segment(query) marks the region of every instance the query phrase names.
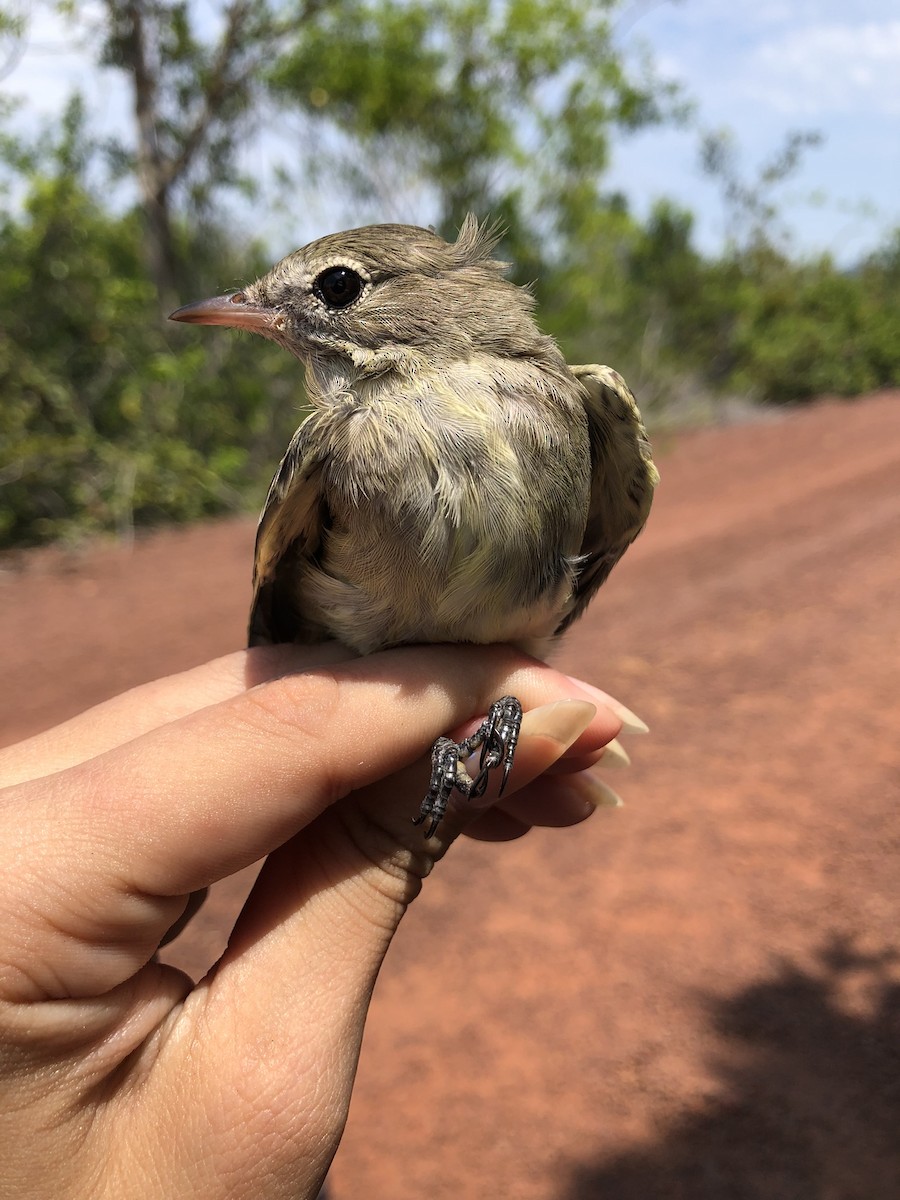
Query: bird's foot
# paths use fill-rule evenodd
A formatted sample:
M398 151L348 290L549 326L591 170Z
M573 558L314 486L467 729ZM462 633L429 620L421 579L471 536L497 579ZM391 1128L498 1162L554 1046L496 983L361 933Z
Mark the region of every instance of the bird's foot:
M506 696L492 704L488 715L476 732L458 744L446 737L438 738L432 749L432 770L429 788L414 824L421 824L430 818L425 836L430 838L434 834L445 812L454 789L471 799L480 797L486 792L491 771L501 767L503 772L499 792L503 794L512 766L523 714L522 706L515 697ZM479 772L472 778L465 769L464 762L480 747Z

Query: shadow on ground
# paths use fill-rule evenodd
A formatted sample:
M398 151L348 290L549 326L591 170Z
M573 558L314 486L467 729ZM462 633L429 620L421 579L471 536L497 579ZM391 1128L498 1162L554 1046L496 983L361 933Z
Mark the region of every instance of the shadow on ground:
M563 1200L896 1200L900 1195L900 985L897 952L864 955L844 940L834 940L809 971L785 962L774 976L712 1006L713 1025L723 1045L717 1066L722 1082L721 1095L672 1126L658 1142L578 1169Z

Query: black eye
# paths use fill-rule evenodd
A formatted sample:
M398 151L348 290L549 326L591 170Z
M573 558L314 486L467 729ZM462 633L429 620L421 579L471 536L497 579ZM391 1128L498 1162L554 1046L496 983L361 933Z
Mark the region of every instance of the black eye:
M329 308L338 309L345 308L358 298L363 288L363 280L356 272L347 267L332 267L322 272L316 279L313 285L314 292Z

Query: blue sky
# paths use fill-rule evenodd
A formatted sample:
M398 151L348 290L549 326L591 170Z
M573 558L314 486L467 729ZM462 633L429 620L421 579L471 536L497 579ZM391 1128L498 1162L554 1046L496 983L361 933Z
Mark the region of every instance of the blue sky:
M824 135L823 145L808 152L802 169L779 194L796 249L806 252L828 250L843 262L851 262L900 224L900 0L757 0L749 5L732 0L635 0L622 11L617 28L618 41L629 53L647 47L663 77L679 81L696 106L696 123L704 129L731 129L748 173L779 147L788 129L815 129ZM710 251L720 246L725 222L717 189L699 169L698 133L695 129L647 131L617 144L609 184L624 189L639 212L645 212L655 197L669 195L697 213L697 242ZM79 86L108 128L120 127L129 101L114 73L91 69L89 56L71 45L70 35L54 16L43 10L33 22L28 51L0 88L25 100L22 120L58 112L72 88ZM312 207L303 236L326 231L329 215ZM263 160L275 151L261 142L251 152Z
M685 0L642 4L637 0L623 22L622 40L644 39L664 77L678 80L697 103L697 122L707 129L732 129L749 173L776 149L789 129L813 129L823 133L824 144L808 152L802 170L780 193L796 245L803 250L826 249L846 262L900 224L900 1L892 0L802 0ZM723 234L722 210L715 187L699 173L696 133L655 131L632 138L617 149L613 178L624 183L640 209L656 195L670 194L698 213L698 239L706 246L716 246Z

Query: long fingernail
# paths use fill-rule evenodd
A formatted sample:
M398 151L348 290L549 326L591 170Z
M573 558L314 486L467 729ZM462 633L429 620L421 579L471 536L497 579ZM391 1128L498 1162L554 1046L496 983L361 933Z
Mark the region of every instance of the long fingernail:
M630 757L618 739L612 739L604 748L600 761L604 769L621 769L629 766L631 762Z
M598 703L602 704L616 714L623 724L623 732L634 734L644 734L649 733L649 727L645 722L618 700L599 689L575 677L568 676L571 681L596 699Z
M618 808L623 806L623 801L614 790L593 775L586 772L570 777L565 784L560 786L593 808Z
M590 724L597 712L596 706L590 702L573 699L567 699L542 706L525 714L522 725L522 734L550 737L565 749L572 745Z

